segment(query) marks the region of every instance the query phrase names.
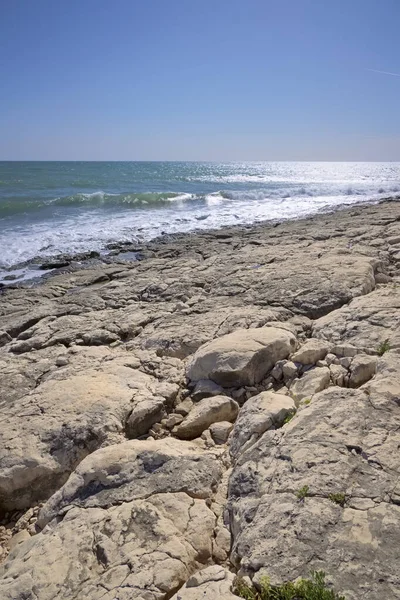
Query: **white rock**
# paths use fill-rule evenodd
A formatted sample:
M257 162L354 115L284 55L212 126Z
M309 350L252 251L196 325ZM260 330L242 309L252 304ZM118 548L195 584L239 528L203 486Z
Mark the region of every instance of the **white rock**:
M329 368L324 367L322 368L315 368L305 373L300 379L294 380L290 388L290 392L293 398L297 401L312 397L316 393L321 391L328 387L330 380L330 372Z
M305 365L314 364L318 361L324 359L329 351L330 345L329 343L323 340L317 339L312 338L306 342L303 346L292 355L291 360Z
M239 453L243 453L248 448L257 441L262 434L269 429L281 426L285 418L291 411L295 410L295 404L292 398L279 393L269 392L263 392L249 399L241 409L230 438L230 452L233 457L237 457Z
M358 354L353 360L350 367L350 371L349 386L353 388L357 387L363 384L373 377L376 371L377 357L364 354Z
M210 342L200 347L190 361L187 370L187 375L190 381L198 381L202 379L210 379L225 387L239 387L243 385L253 385L261 381L265 375L269 372L278 360L285 358L293 351L296 345L296 337L290 332L277 327L265 327L263 328L239 330Z
M222 444L226 443L227 439L228 439L229 435L233 428L233 423L226 421L221 421L223 422L214 423L209 427L212 438L216 444Z
M202 432L214 423L224 421L235 421L239 410L238 404L231 398L224 396L216 396L211 398L205 398L195 405L187 417L174 430L175 435L182 439L193 439L201 435Z
M293 361L287 361L283 366L283 370L282 368L284 380L287 381L292 379L296 376L298 371L297 367Z

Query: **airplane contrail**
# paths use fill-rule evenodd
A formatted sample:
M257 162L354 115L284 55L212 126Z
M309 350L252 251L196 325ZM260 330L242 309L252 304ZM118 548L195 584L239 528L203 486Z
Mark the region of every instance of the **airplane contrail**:
M373 72L388 75L398 77L400 77L400 74L398 73L388 72L380 70L372 69L364 69L371 72Z

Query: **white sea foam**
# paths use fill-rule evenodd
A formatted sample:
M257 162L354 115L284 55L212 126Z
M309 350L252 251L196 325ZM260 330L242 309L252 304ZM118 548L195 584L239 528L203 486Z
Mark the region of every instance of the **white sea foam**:
M230 165L188 164L183 176L175 166L176 176L153 186L142 182L139 188L145 191L110 192L100 188L96 191L45 197L38 196L19 206L31 208L32 217L9 216L6 202L0 205L0 268L7 269L37 257L47 258L62 253L70 254L91 250L103 250L108 243L124 241L145 241L162 234L213 228L242 223L247 224L264 220L280 220L305 216L316 212L354 203L375 201L400 192L400 165L391 163L372 164L356 163L259 163ZM134 190L134 182L125 187ZM161 167L154 166L156 175ZM2 219L1 212L2 205L5 211ZM38 209L45 211L42 216Z

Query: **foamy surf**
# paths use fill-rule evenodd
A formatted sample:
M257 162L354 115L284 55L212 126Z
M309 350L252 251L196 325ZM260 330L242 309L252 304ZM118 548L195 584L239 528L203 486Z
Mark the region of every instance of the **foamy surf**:
M361 202L371 202L400 193L400 165L396 163L69 163L16 163L11 166L0 162L0 260L0 278L22 264L34 260L45 260L58 255L94 251L103 252L109 243L127 242L140 243L161 235L264 221L296 218Z

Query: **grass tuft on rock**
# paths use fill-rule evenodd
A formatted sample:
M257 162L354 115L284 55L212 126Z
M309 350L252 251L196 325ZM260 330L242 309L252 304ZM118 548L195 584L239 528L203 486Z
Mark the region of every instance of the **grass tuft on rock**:
M339 505L342 507L344 507L346 500L346 495L343 493L330 493L328 497L330 501Z
M309 486L305 485L296 492L296 497L301 501L305 499L308 495L309 491Z
M286 416L283 422L283 424L287 424L288 423L292 420L296 413L296 409L291 409Z
M377 352L379 356L383 356L385 353L389 351L391 347L388 339L386 339L378 346L377 351Z
M345 600L345 597L335 593L332 589L328 588L325 582L325 574L322 570L311 573L311 579L301 579L295 582L289 582L278 585L271 585L267 577L261 579L259 589L249 586L242 578L237 578L234 583L233 592L240 597L246 600Z

